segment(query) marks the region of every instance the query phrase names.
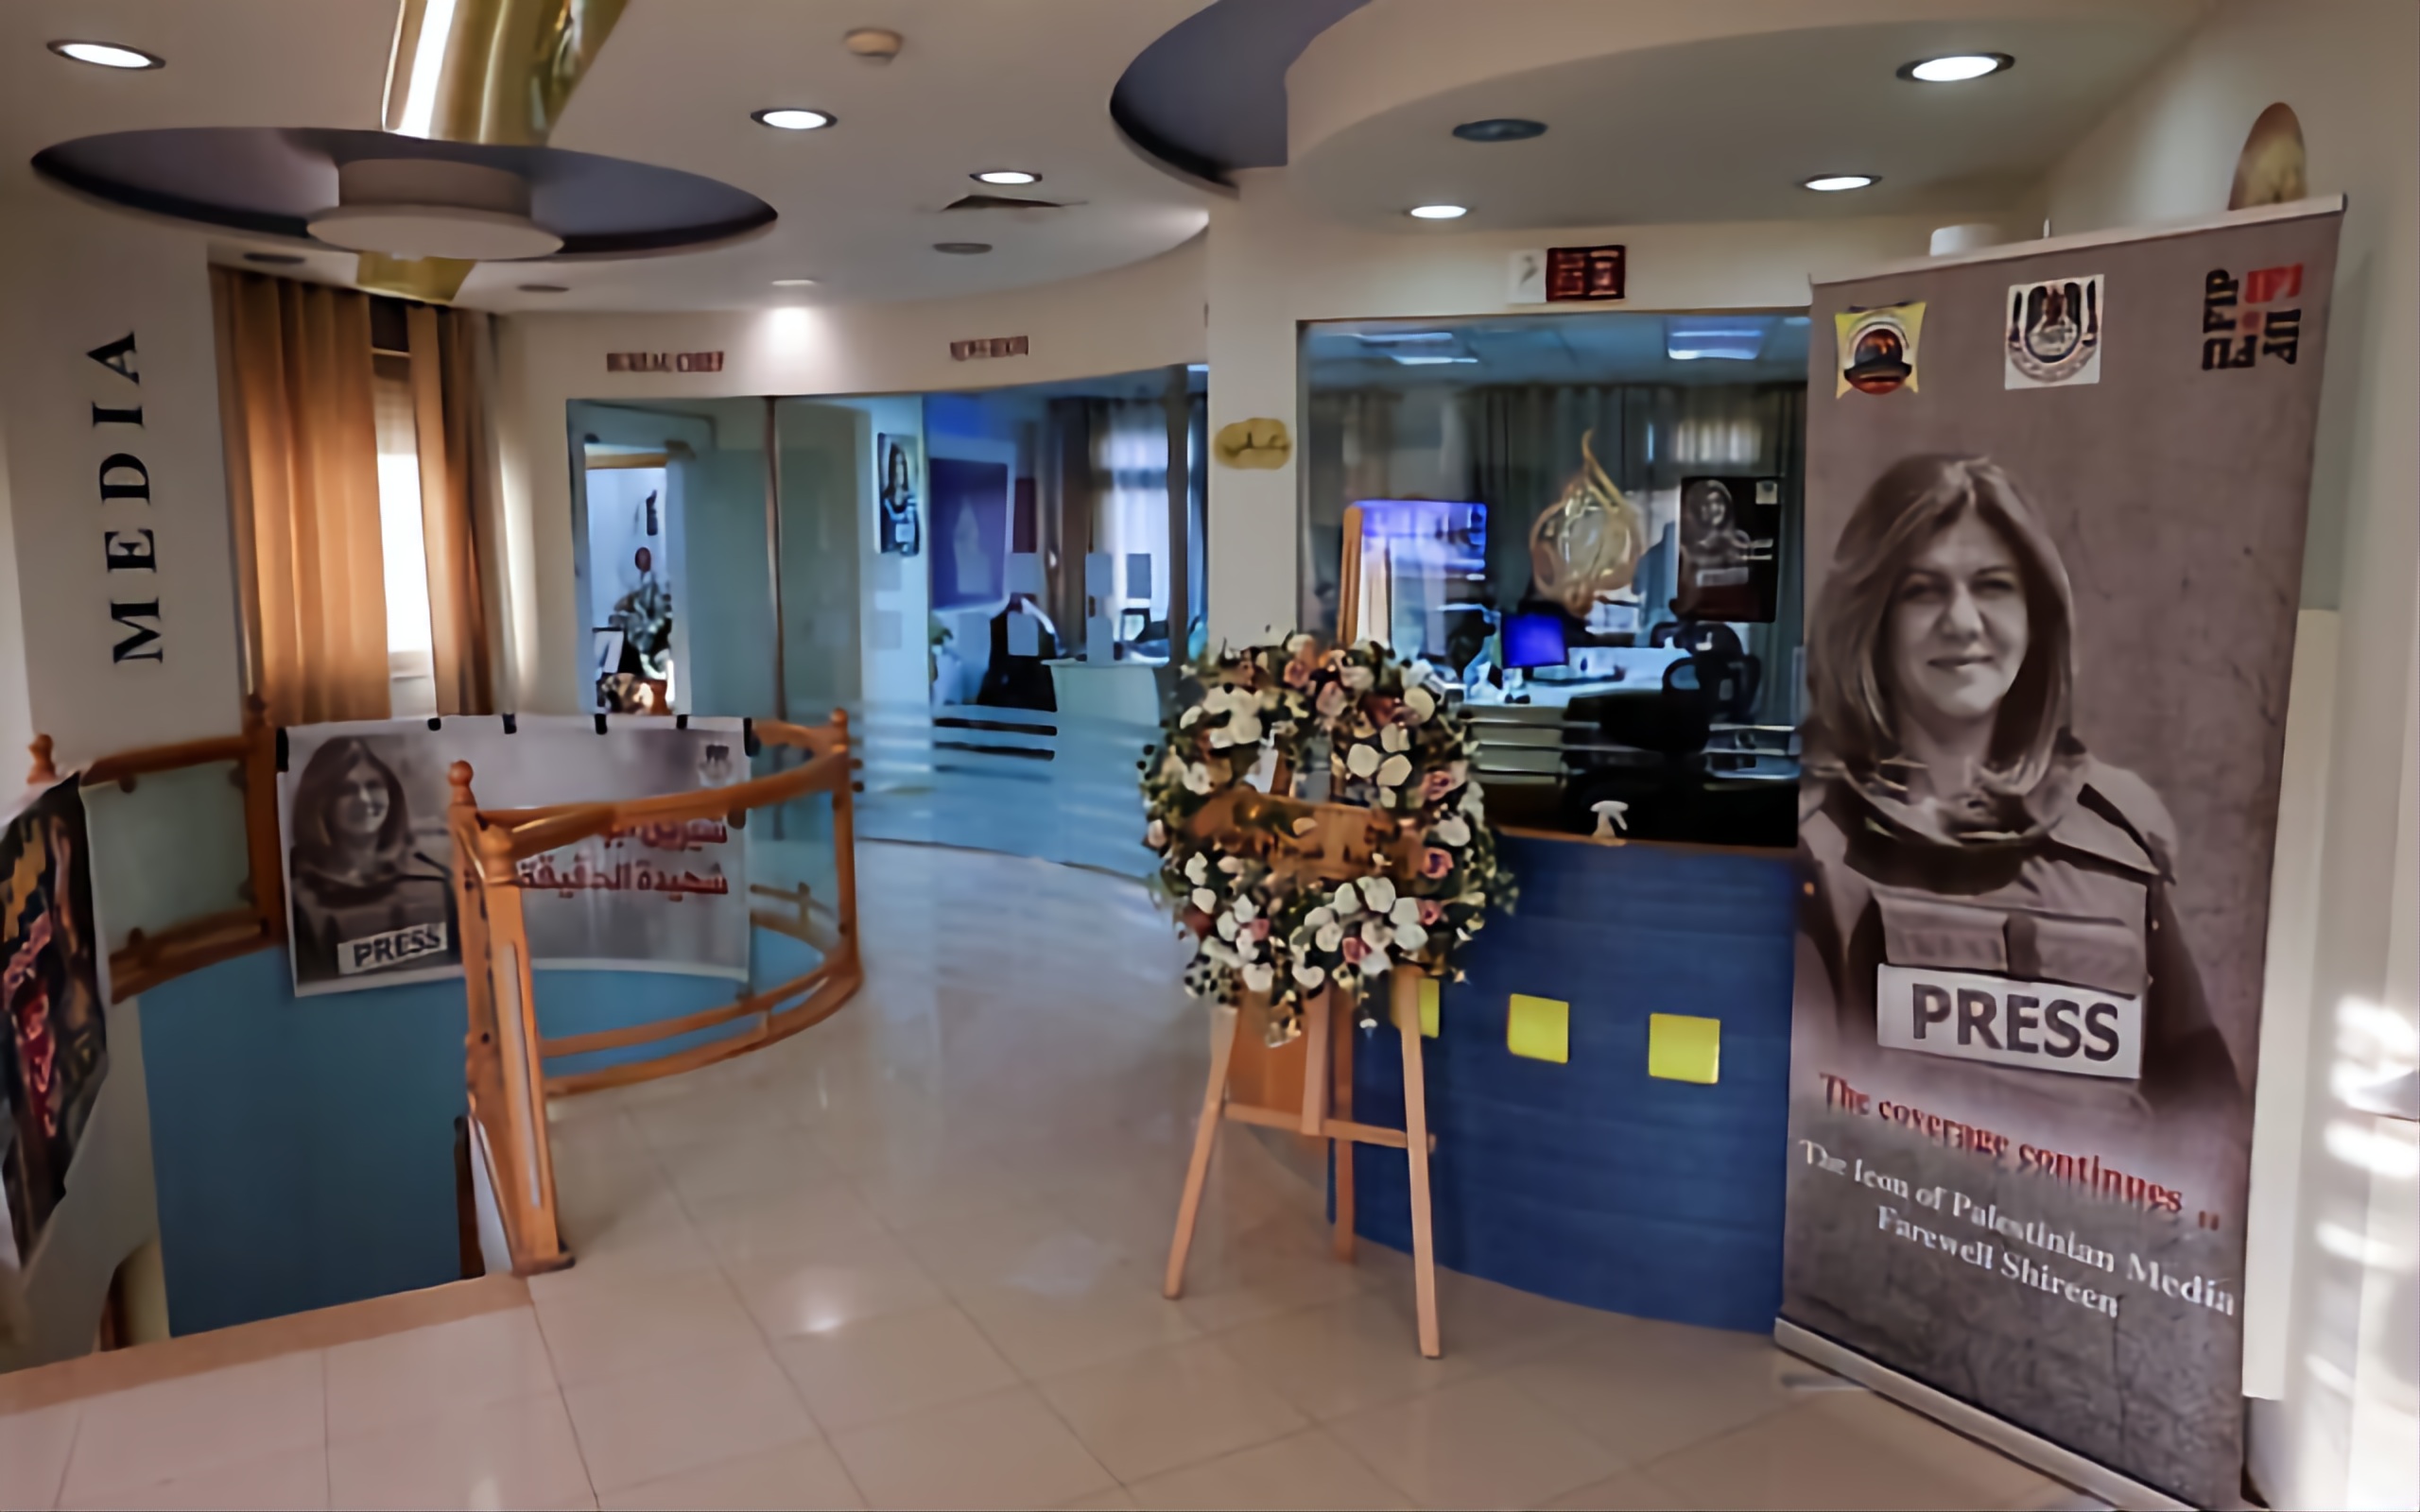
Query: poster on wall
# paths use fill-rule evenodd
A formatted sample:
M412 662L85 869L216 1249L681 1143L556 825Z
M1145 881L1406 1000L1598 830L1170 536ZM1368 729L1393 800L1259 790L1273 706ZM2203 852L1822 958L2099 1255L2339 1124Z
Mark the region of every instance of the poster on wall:
M452 977L462 969L447 818L450 764L470 762L477 801L486 809L626 799L737 783L750 775L739 720L614 720L602 735L590 721L523 716L510 733L499 718L364 722L302 727L287 731L287 768L280 777L280 813L291 916L288 938L298 997ZM598 967L746 978L750 934L743 835L719 820L642 826L593 837L519 864L531 960L537 968Z
M1679 501L1679 557L1673 612L1685 620L1766 623L1774 620L1779 593L1775 548L1781 527L1781 481L1778 477L1689 476L1681 480Z
M1841 350L1812 355L1817 381L1872 357L1848 311L1922 309L1923 387L1846 384L1809 410L1807 692L1781 1340L1821 1359L1864 1361L2022 1430L2012 1443L2047 1460L2045 1443L2196 1505L2229 1503L2239 1495L2245 1201L2272 851L2325 329L2341 200L2238 215L2200 228L2031 244L1816 286L1817 310L1840 316Z
M921 551L922 532L919 469L920 438L908 435L882 434L875 438L880 482L878 492L878 553L912 558Z
M996 613L1006 607L1011 513L1011 469L1008 463L973 458L934 456L927 472L934 533L931 595L932 611Z
M22 1263L30 1261L53 1211L64 1195L70 1168L108 1068L106 1023L97 977L89 855L82 805L73 780L26 798L0 832L0 1002L5 1004L9 1028L0 1039L0 1186L5 1186L9 1244Z

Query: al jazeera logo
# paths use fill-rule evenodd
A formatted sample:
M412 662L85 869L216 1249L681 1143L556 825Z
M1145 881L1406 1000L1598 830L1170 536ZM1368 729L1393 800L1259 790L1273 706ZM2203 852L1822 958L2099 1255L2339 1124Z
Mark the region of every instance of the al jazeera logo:
M1835 317L1838 350L1838 397L1854 390L1870 395L1888 394L1902 387L1918 391L1918 346L1926 305L1919 301L1837 313Z

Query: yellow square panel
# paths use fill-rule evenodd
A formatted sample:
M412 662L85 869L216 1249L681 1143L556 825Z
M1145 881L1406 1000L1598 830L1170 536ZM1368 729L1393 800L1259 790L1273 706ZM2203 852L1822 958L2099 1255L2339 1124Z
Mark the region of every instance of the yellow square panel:
M1712 1085L1719 1081L1720 1024L1718 1019L1679 1015L1651 1014L1648 1068L1650 1077Z
M1508 1022L1508 1049L1516 1056L1566 1065L1569 1058L1569 1005L1566 1002L1513 993L1511 997Z
M1441 981L1437 977L1425 975L1420 979L1418 1007L1421 1033L1425 1038L1435 1039L1439 1036L1441 1013Z

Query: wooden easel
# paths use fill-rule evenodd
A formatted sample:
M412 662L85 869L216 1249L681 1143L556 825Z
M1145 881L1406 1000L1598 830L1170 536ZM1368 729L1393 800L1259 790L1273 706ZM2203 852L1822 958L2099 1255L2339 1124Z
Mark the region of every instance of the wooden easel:
M1354 1258L1355 1193L1352 1145L1365 1143L1407 1150L1409 1163L1418 1344L1424 1357L1441 1355L1428 1165L1433 1142L1427 1131L1419 1001L1422 971L1400 963L1388 973L1392 1015L1401 1039L1406 1129L1398 1130L1358 1123L1350 1118L1353 1015L1334 991L1322 991L1308 1003L1304 1034L1286 1046L1271 1050L1242 1029L1254 1013L1251 1004L1235 1013L1214 1042L1209 1077L1183 1193L1163 1291L1169 1298L1179 1297L1212 1154L1222 1121L1251 1124L1329 1140L1335 1173L1334 1252L1340 1261ZM1287 1075L1300 1060L1299 1083Z
M1259 1125L1330 1142L1335 1176L1334 1251L1341 1261L1354 1258L1355 1200L1352 1146L1361 1143L1408 1151L1419 1347L1425 1357L1441 1353L1436 1300L1422 1039L1419 1007L1421 971L1398 962L1388 974L1392 1015L1401 1038L1407 1128L1395 1131L1351 1119L1352 1011L1331 988L1308 1000L1303 1034L1274 1050L1241 1027L1262 1004L1246 1003L1217 1039L1163 1289L1168 1298L1179 1297L1214 1144L1222 1121ZM1291 782L1282 762L1267 794L1242 786L1219 795L1196 815L1191 827L1199 834L1236 833L1260 835L1272 869L1334 882L1370 874L1373 862L1385 857L1395 874L1404 874L1416 841L1390 816L1356 805L1309 803L1285 796Z

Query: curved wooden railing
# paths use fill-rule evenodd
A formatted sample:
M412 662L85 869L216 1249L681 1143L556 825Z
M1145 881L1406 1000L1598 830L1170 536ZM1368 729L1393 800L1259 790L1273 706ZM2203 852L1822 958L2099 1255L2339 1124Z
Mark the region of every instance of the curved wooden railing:
M559 1232L544 1098L651 1079L730 1058L796 1034L836 1012L863 984L855 894L852 752L844 711L821 729L763 720L751 727L758 741L809 753L801 766L738 784L618 802L492 810L477 808L471 765L454 763L449 814L470 1019L467 1067L474 1125L481 1134L502 1228L518 1274L547 1270L570 1263ZM776 987L673 1020L548 1040L539 1030L518 863L587 838L645 824L723 819L738 828L748 813L819 791L832 796L838 931L816 969ZM732 1024L743 1026L706 1043L589 1072L548 1076L548 1058L638 1047ZM752 921L808 937L805 888L777 895L796 903L796 922L752 911Z
M515 1274L530 1274L569 1263L557 1228L544 1098L668 1075L734 1057L792 1036L837 1012L861 986L854 860L854 756L844 712L823 727L758 720L750 727L756 741L806 754L801 765L744 783L621 802L481 811L475 806L469 765L456 763L448 820L457 850L456 875L470 1018L465 1081ZM822 952L821 964L796 979L676 1020L549 1040L539 1034L516 863L612 829L700 818L744 823L746 813L817 792L831 795L836 877L829 927L810 916L809 889L752 886L752 894L787 906L752 909L752 924L799 937ZM147 935L138 928L110 955L111 991L117 1002L223 960L283 944L287 930L277 799L279 733L254 696L236 734L122 752L93 761L78 776L85 788L113 783L131 792L143 777L218 763L233 763L243 794L248 877L246 906L185 919ZM594 1071L547 1076L547 1059L641 1046L734 1024L742 1026L708 1043ZM33 741L29 785L58 782L51 736Z
M286 926L276 793L278 731L268 723L264 702L257 696L247 699L239 733L123 752L95 759L78 773L81 787L114 785L131 793L142 777L224 762L235 763L243 795L248 868L248 905L181 921L151 934L136 927L109 956L111 997L121 1002L170 980L228 959L284 943ZM49 785L61 778L53 764L53 738L40 734L33 743L28 785Z

